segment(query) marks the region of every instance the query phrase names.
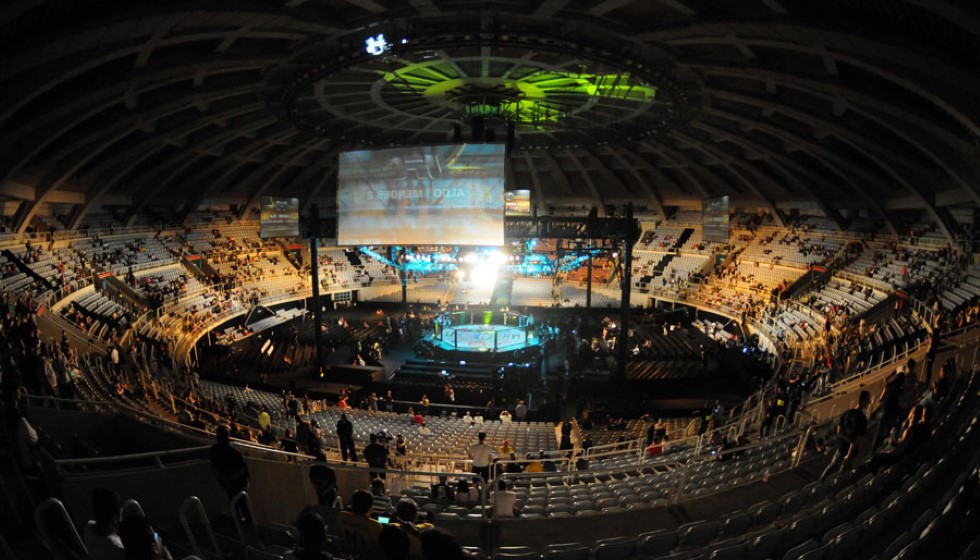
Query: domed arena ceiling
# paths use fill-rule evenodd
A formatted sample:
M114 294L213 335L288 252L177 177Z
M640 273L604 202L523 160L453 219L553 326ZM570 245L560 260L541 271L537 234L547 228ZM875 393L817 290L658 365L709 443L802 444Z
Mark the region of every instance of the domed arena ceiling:
M196 208L231 204L243 215L262 194L288 195L329 208L335 198L338 153L352 149L481 140L509 145L508 188L529 188L538 207L597 207L602 211L628 201L651 211L698 206L703 198L728 194L737 209L771 211L779 223L793 209L826 214L843 229L854 216L870 217L895 232L909 214L951 233L974 215L980 191L980 4L964 0L517 0L494 2L431 0L321 0L213 1L11 0L0 5L0 193L9 226L23 231L36 215L58 214L73 228L104 206L135 222L147 214L178 221Z

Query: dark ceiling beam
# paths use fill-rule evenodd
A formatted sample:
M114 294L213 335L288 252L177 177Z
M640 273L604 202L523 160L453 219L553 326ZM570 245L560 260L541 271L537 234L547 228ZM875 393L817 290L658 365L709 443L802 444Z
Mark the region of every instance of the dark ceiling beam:
M562 168L560 163L553 153L549 151L547 152L542 152L542 156L545 160L553 172L553 176L561 189L570 197L576 197L580 193L575 192L571 185L565 172ZM580 198L589 198L583 196Z
M901 0L904 2L932 13L944 19L954 25L961 27L973 35L976 36L980 35L980 18L967 11L944 0Z
M302 134L299 130L289 128L259 139L241 151L245 152L249 155L240 158L237 154L229 154L218 158L208 167L225 170L216 178L207 180L203 186L205 174L199 174L199 179L193 186L191 198L185 205L179 218L182 224L194 209L213 193L220 192L237 173L242 166L248 163L257 163L264 169L264 164L274 163L279 164L289 159L288 155L304 147L289 147L282 149L278 155L270 160L267 156L260 153L269 149L272 144ZM251 183L261 178L263 173L254 172L243 183Z
M339 159L338 155L344 147L340 145L326 151L317 158L313 164L309 165L293 183L295 185L302 185L314 177L319 176L313 188L308 191L302 203L302 214L307 214L321 192L329 183L332 178L336 184L339 165ZM336 197L330 202L330 206L336 203ZM326 203L321 208L328 207Z
M593 17L601 17L608 13L633 3L636 0L604 0L597 3L588 9L587 13Z
M961 188L968 192L975 202L980 204L980 164L977 159L975 146L939 126L933 121L919 117L910 111L904 111L880 100L854 91L835 83L810 79L780 72L753 70L748 72L734 68L689 63L689 67L715 75L757 79L813 95L822 96L829 100L844 99L848 110L885 128L906 141L909 146L949 174L950 178ZM821 127L826 130L841 126L836 119L805 113L799 108L777 102L775 98L760 98L739 92L710 87L708 91L714 96L762 106L797 120L807 119L823 121Z
M665 198L662 185L668 185L672 191L680 193L684 190L680 185L647 159L627 146L622 146L612 152L620 159L626 161L630 164L631 171L642 179L638 172L642 171L649 175L652 182L643 179L642 183L654 196L660 217L666 218L667 214L664 204ZM626 155L631 157L627 160Z
M55 123L43 129L39 127L31 131L28 125L19 130L32 133L26 137L13 133L5 138L5 151L8 155L5 162L0 164L0 176L11 176L17 173L40 153L82 124L119 104L121 100L117 98L80 110L72 115L70 123ZM138 111L134 108L123 122L129 127L138 127L143 123L153 123L173 113L177 113L194 106L205 107L217 101L254 92L254 84L244 84L236 87L204 87L187 90L185 95L175 98L165 105L143 106ZM89 137L95 137L105 132L104 127L89 131ZM28 148L25 153L17 153L19 144ZM118 125L118 118L114 118L113 123ZM254 104L260 105L257 99Z
M855 103L848 103L849 110L885 128L905 141L908 146L941 169L961 188L971 195L975 203L980 204L980 167L972 157L954 157L949 147L943 145L922 128L897 119L878 114L871 108L865 108ZM839 120L806 112L799 108L780 103L774 99L763 98L716 88L706 88L708 92L713 96L759 107L767 107L786 116L836 135L847 134L856 137L865 135L860 132L844 126ZM878 103L872 107L880 107L884 104ZM879 139L870 139L879 144Z
M311 152L318 151L331 144L331 139L322 139L316 142L306 143L289 150L285 151L276 158L262 165L250 179L243 182L242 190L250 193L247 201L240 210L238 217L240 219L244 216L247 209L256 203L260 196L266 193L281 174L290 169L299 161L308 156ZM255 188L251 188L253 184L257 182L257 178L265 175L267 169L277 167L268 178L264 180ZM335 147L328 152L332 157L339 153L340 148ZM307 172L314 173L316 168L307 168Z
M225 12L221 11L175 11L172 4L162 3L144 4L102 20L96 30L86 25L70 26L49 41L40 42L38 47L21 53L3 69L4 75L12 77L25 72L34 72L50 62L63 58L67 51L79 56L87 52L99 53L101 58L114 58L121 48L125 56L137 54L141 45L151 33L147 30L173 29L175 24L183 25L194 18L198 27L208 31L196 33L178 30L186 35L174 35L166 44L178 44L170 41L222 40L248 27L248 37L259 39L280 39L301 41L312 35L334 36L349 30L324 23L337 20L293 17L278 9L260 11L254 3L246 9ZM105 37L120 38L114 43L105 43ZM242 22L244 18L253 18L259 22L251 21ZM228 21L234 21L237 25L227 26Z
M156 152L169 145L169 137L187 135L212 125L211 120L195 119L182 127L168 132L168 138L152 137L141 143L136 143L122 150L89 173L97 179L88 182L96 186L87 193L86 201L75 214L79 224L101 199L136 166L129 162L142 162L148 154ZM257 111L258 107L251 105L230 108L220 113L207 115L212 119L224 120L239 117ZM196 151L198 147L210 145L214 137L208 137L189 145L182 146L180 159L189 162L195 161L201 154ZM134 199L134 209L130 216L136 216L158 192L151 189L150 196L141 196ZM126 169L125 173L107 178L102 176L103 170L114 166ZM155 167L159 170L167 169L163 162L159 162ZM133 183L133 188L142 183Z
M598 188L585 167L582 163L578 154L570 152L567 153L571 158L573 163L585 182L598 210L599 217L606 217L605 204L602 194ZM615 182L622 184L619 180L614 178Z
M806 54L820 58L831 56L839 63L843 62L890 82L926 100L960 123L973 135L980 138L980 109L966 92L980 90L980 77L973 73L976 69L959 67L910 49L828 29L820 29L797 25L746 23L710 25L699 24L672 28L669 33L657 32L642 34L636 37L649 41L659 41L682 50L684 46L733 45L732 41L737 40L747 45ZM850 53L874 53L874 58L864 59ZM906 76L909 70L921 74L913 77ZM675 39L669 37L681 31L686 32ZM789 36L796 37L792 42L781 38ZM927 86L915 80L928 81ZM720 37L718 33L732 33ZM835 50L836 46L848 51Z
M676 11L685 16L694 16L698 14L698 12L687 4L678 0L655 0L655 1Z
M15 230L21 233L50 194L71 178L73 174L122 139L138 130L137 125L142 121L148 120L152 121L167 114L179 112L194 105L193 99L189 105L186 98L181 98L161 108L152 108L156 118L146 118L145 113L135 113L124 119L118 120L109 127L94 131L92 135L77 140L64 147L49 159L56 162L63 162L58 168L50 169L38 185L35 200L30 201L15 225ZM215 94L214 98L218 99L228 96L230 92L224 91ZM192 98L200 98L199 92L194 92Z
M805 148L807 153L835 175L850 186L872 209L877 209L882 215L886 211L880 201L870 194L855 181L850 178L854 176L867 183L882 183L866 170L853 164L846 159L817 143L764 121L712 107L705 112L733 123L745 129L753 129L761 131L785 145ZM771 151L743 137L731 134L732 137L744 143L755 146L760 150ZM701 123L696 126L711 126L706 123ZM844 173L841 168L846 169L849 173ZM814 197L819 199L814 192Z
M873 162L879 170L891 178L893 182L902 186L909 192L918 196L928 214L933 217L946 236L950 237L951 233L955 228L949 219L948 213L940 211L935 204L935 192L909 181L908 177L912 174L912 170L907 168L899 170L898 162L885 160L890 158L888 152L870 140L845 131L832 131L839 139L864 157ZM744 118L736 115L731 115L735 119ZM751 121L753 125L758 125L758 121ZM789 132L781 131L785 134Z
M35 78L30 74L16 79L17 84L22 84L18 89L9 89L4 95L2 99L4 110L0 115L0 124L6 122L10 117L41 96L49 93L74 78L89 71L97 70L101 66L113 64L119 60L142 52L142 44L133 47L114 52L68 66L59 65L57 79L50 76L51 69L45 69L43 77ZM197 40L210 41L219 40L225 36L220 33L201 33L194 36ZM161 43L174 44L185 44L184 40L172 39Z
M535 17L548 19L551 18L570 4L572 0L542 0L533 13Z
M687 183L677 190L680 193L692 189L696 191L697 197L702 199L710 196L710 194L702 184L700 179L690 172L688 166L694 165L693 161L681 152L668 146L664 143L652 141L642 142L638 147L646 147L660 155L663 159L668 160L678 173L682 175L687 179ZM714 173L712 176L723 182L723 180ZM638 149L636 153L640 154L641 153Z
M166 147L166 144L159 144L143 151L135 158L130 159L123 165L109 173L99 177L96 188L91 188L86 194L85 202L76 206L68 223L68 230L74 230L78 228L90 211L94 209L104 194L114 187L135 168L151 157L156 155L159 151Z
M754 182L747 179L738 168L742 166L749 167L748 163L706 142L701 142L683 132L675 131L673 135L690 143L693 149L699 151L709 157L717 160L721 166L729 170L743 185L747 190L751 192L770 209L774 217L781 218L781 212L778 208L776 202L770 194L764 192L756 186Z
M629 172L646 195L643 200L649 202L652 207L657 211L660 216L666 216L662 201L657 191L651 187L645 179L638 173L636 169L622 154L619 149L609 149L601 155L611 157L620 163L627 172ZM612 169L604 163L597 153L593 152L589 152L590 156L594 159L602 172L607 175L615 175Z
M777 170L784 180L793 184L797 191L802 191L813 200L829 219L833 221L839 232L845 228L839 213L832 203L819 193L817 189L823 181L819 176L785 155L753 141L742 135L737 135L721 128L713 126L703 121L691 125L716 137L721 138L748 151L764 154L772 167ZM852 186L863 199L874 207L879 206L848 177L831 165L823 164L842 180ZM811 184L805 183L798 175L806 175ZM878 208L882 217L886 217L883 208ZM795 169L796 173L790 172L789 168Z
M187 168L204 158L209 158L213 161L226 154L224 145L238 138L254 138L257 132L274 124L278 121L264 112L256 111L253 118L236 123L235 128L227 128L227 124L219 124L219 128L212 134L194 143L189 149L165 161L159 162L141 177L129 177L128 182L141 188L138 199L139 203L134 205L132 213L134 217L147 205L152 203L158 194L169 190L171 185ZM197 176L208 174L204 172ZM214 172L213 168L207 172ZM144 188L148 185L149 189Z
M543 212L546 208L547 203L544 196L542 184L535 163L528 150L523 150L521 153L525 161L532 183L532 194L538 208Z

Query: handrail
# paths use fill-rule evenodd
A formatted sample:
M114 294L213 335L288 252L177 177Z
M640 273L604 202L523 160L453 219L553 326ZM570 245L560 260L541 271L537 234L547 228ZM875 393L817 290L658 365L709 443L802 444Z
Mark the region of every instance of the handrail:
M80 465L128 461L152 458L158 460L163 457L167 457L201 452L210 449L210 446L201 446L197 447L184 448L173 450L156 451L127 454L89 458L67 459L60 459L54 460L55 465L61 466L70 465Z
M43 516L46 511L53 508L67 527L71 529L71 533L69 535L73 540L72 546L76 546L87 555L88 551L86 546L64 505L59 499L53 497L49 497L36 506L35 515L35 523L45 543L53 545L59 541L54 535L49 533L47 524L43 522ZM57 549L51 551L57 553Z

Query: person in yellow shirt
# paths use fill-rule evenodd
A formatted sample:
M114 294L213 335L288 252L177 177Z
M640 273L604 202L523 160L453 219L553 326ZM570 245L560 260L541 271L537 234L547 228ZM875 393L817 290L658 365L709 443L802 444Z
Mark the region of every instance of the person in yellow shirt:
M508 440L504 439L501 445L498 449L499 454L506 457L514 451L510 445Z
M535 458L532 453L528 453L527 458L529 461L526 466L524 472L529 473L540 473L544 472L543 465L539 458Z
M381 523L371 517L373 502L372 494L364 490L357 490L352 497L351 506L351 511L340 512L339 519L340 534L348 548L360 555L373 559L379 555L378 540L382 527Z

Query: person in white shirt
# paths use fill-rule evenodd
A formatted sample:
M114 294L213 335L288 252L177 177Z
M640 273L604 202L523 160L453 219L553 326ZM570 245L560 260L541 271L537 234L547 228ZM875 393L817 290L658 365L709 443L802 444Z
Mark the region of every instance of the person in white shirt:
M485 482L489 479L490 471L490 464L493 458L493 450L485 442L486 436L486 432L478 432L478 443L472 446L468 450L468 455L472 462L472 466L473 472L480 475Z
M474 420L469 411L468 410L462 418L462 421L467 424L473 424Z
M423 422L420 426L418 431L420 436L427 437L431 435L431 431L428 427L426 423Z
M122 541L117 532L121 514L119 496L114 492L102 487L97 487L91 495L93 520L89 520L84 529L84 541L91 560L121 560L126 556Z
M508 490L505 480L498 480L497 487L493 495L493 518L510 517L516 517L516 500L517 496L515 492Z
M502 410L499 416L499 418L502 423L512 423L512 417L511 413L507 410Z

